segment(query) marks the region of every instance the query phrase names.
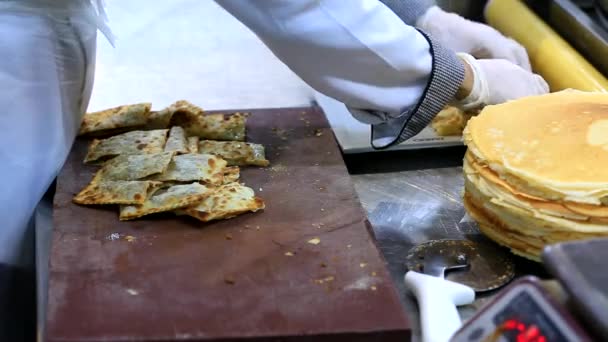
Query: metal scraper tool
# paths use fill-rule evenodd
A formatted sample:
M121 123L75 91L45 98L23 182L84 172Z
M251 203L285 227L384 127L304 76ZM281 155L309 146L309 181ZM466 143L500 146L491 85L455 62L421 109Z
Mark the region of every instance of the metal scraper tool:
M406 258L406 264L408 271L405 275L405 285L413 292L418 302L422 332L422 341L427 342L440 342L449 341L451 337L461 326L461 321L456 306L471 304L475 298L475 292L482 292L496 289L508 283L513 277L515 273L515 268L509 253L502 248L491 242L475 242L468 240L433 240L416 246L410 250Z

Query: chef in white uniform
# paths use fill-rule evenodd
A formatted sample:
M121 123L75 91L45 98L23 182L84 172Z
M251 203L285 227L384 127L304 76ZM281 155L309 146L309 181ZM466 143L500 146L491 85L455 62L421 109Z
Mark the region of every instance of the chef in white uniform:
M247 26L289 67L313 88L346 104L354 117L372 127L372 147L385 148L411 138L427 126L436 114L449 102L464 109L471 109L529 95L548 93L548 85L541 77L530 72L530 64L525 49L488 26L468 21L458 15L445 13L428 0L267 0L263 1L215 0L225 9ZM477 61L473 56L486 59Z
M426 1L410 0L215 0L251 29L289 67L315 89L346 104L356 118L371 125L373 147L385 148L413 136L422 129L445 104L450 102L467 109L549 91L546 83L538 76L531 73L527 55L523 48L487 26L470 22L456 15L446 13ZM24 319L13 311L25 301L13 295L14 275L31 268L33 244L30 229L35 208L57 174L68 153L89 100L93 76L96 30L105 28L101 8L96 0L7 0L0 2L0 82L2 89L0 96L0 128L2 135L0 146L0 178L4 185L0 195L0 213L3 225L0 231L0 340L23 340L20 335L8 335L8 329Z

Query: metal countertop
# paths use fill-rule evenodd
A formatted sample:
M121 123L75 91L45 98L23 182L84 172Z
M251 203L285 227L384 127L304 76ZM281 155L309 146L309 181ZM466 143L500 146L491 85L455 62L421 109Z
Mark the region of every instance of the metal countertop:
M464 181L462 174L462 160L465 151L465 147L451 147L424 150L391 152L344 156L361 202L373 227L378 244L388 264L389 270L397 288L405 310L412 321L414 341L420 336L418 310L414 297L410 296L404 286L403 277L406 271L404 261L409 249L416 245L432 239L483 239L474 223L463 219L465 212L462 202L462 196ZM546 274L540 265L522 258L514 256L518 275L531 274L546 278ZM473 304L459 309L463 322L469 318L500 290L479 295Z

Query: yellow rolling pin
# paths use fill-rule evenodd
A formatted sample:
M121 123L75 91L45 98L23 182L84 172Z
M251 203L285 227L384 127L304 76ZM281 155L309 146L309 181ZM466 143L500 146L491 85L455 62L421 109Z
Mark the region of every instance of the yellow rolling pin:
M608 92L608 80L571 46L524 4L519 0L490 0L485 11L485 16L487 23L505 35L515 39L527 49L534 71L544 77L550 86L552 92L570 88L586 91L595 91Z

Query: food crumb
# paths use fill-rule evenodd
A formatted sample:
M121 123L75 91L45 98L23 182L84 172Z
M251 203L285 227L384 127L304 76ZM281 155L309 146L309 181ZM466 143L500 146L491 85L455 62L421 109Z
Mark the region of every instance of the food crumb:
M256 230L260 230L260 226L256 226L255 228Z
M377 287L376 286L372 286L369 288L373 291L376 291L377 289Z
M319 244L321 240L318 238L316 237L307 241L309 242L307 243L315 245Z
M136 240L136 237L128 235L125 238L126 241L128 242L132 242Z
M226 284L233 285L235 284L235 281L233 277L229 276L225 276L224 279L224 281Z
M322 131L320 129L316 129L315 132L315 136L319 137L323 135Z
M371 272L371 276L375 276L374 277L378 274L375 272Z
M259 191L262 192L263 190L262 186L261 188L260 186Z
M349 248L349 249L353 246L349 244L348 246L347 244L347 248Z
M323 212L326 210L323 208L319 209Z
M360 267L363 268L365 268L367 265L367 263L360 263Z
M232 240L233 237L232 234L226 234L225 236L226 240Z
M324 278L313 280L318 284L322 284L326 282L330 282L334 280L335 278L333 276L329 276Z
M327 268L327 264L326 263L322 263L319 265L323 268Z
M120 239L120 234L118 233L113 233L109 235L108 236L106 239L112 241L119 239Z
M294 253L290 252L286 252L285 255L286 256L294 256Z
M137 290L131 289L127 289L126 292L131 295L134 296L140 295L139 294L139 292Z

